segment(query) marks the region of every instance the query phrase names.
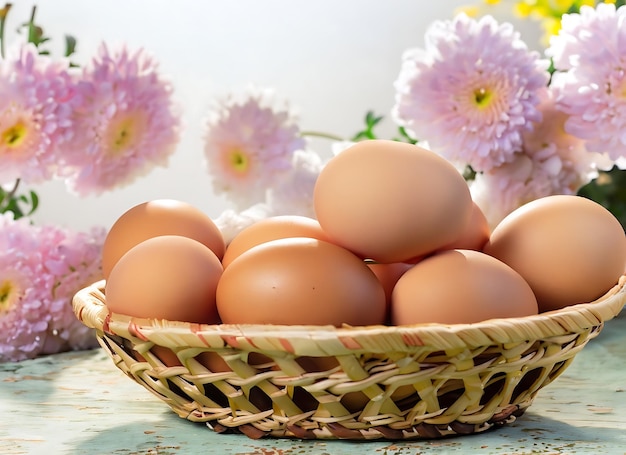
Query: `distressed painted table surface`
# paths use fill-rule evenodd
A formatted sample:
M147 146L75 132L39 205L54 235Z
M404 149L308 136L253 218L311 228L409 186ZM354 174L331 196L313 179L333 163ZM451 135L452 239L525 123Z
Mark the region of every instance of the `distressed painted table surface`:
M101 350L61 354L18 363L0 364L0 454L124 454L163 454L318 455L369 454L392 455L463 453L498 454L626 454L626 313L607 323L602 333L588 344L562 376L542 390L529 410L512 424L481 434L428 441L386 442L306 441L294 439L272 439L252 440L243 435L216 435L204 425L190 422L180 418L152 394L123 375Z

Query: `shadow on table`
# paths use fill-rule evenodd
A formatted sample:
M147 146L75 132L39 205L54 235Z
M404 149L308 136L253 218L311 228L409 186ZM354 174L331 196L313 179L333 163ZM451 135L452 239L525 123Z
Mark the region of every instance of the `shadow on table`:
M0 365L0 370L2 381L2 386L0 389L0 400L17 397L21 400L28 402L38 403L45 402L47 397L51 395L55 389L57 376L61 372L61 368L58 364L57 356L46 356L35 359L19 362L4 363Z
M71 453L84 454L119 454L130 455L139 454L180 455L184 454L280 455L352 455L356 453L367 453L383 455L442 454L450 453L511 454L551 453L567 454L582 453L600 455L624 450L626 439L621 429L613 428L579 427L529 412L512 424L476 435L450 437L442 439L413 441L355 441L282 439L270 438L254 440L239 434L215 434L203 424L194 423L181 419L167 410L157 421L135 422L131 424L100 429L86 438L76 441Z

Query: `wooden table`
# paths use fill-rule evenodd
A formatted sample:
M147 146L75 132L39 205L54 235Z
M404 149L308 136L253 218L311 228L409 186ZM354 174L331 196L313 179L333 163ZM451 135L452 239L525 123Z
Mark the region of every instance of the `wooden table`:
M272 439L252 440L243 435L215 434L204 425L183 420L150 393L123 375L101 350L61 354L18 363L0 364L0 454L114 454L118 455L147 454L328 455L367 454L390 455L475 453L486 454L626 454L626 313L607 323L602 333L588 344L562 376L540 392L534 403L525 414L512 424L486 433L440 440L403 442L375 441L364 442L284 440Z

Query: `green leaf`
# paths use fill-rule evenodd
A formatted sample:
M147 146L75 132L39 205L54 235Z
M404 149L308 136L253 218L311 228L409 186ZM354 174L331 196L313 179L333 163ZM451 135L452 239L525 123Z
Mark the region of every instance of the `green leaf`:
M12 192L8 192L0 188L0 213L12 212L15 219L17 219L31 215L36 211L39 205L39 198L36 192L31 190L26 194L17 194Z
M552 58L550 58L549 63L548 72L551 78L554 73L556 72L556 68L554 64L554 59ZM550 85L550 81L549 80L548 85Z
M351 138L352 141L356 141L372 139L376 139L377 137L373 130L375 126L383 120L384 116L379 116L375 115L373 111L367 111L365 118L365 129L358 132Z
M406 130L403 126L399 126L398 128L398 132L400 136L393 139L394 140L400 142L406 142L412 144L417 144L419 141L411 136L410 136Z
M31 199L31 203L30 201L31 208L28 214L29 215L33 214L35 212L39 205L39 198L36 192L35 192L31 190L30 193Z
M40 54L48 56L49 52L41 49L40 46L50 40L49 38L44 35L43 28L35 23L35 18L37 6L36 5L31 8L31 15L29 21L22 24L20 28L27 28L27 41L34 44L37 48Z
M588 198L598 203L608 209L619 221L626 230L626 170L622 170L615 166L610 170L600 172L598 177L578 190L578 195Z
M466 166L463 172L463 176L466 181L471 181L475 179L477 172L470 165L466 165Z
M618 8L625 5L626 4L626 0L616 0L615 3L615 7Z
M74 54L76 51L77 40L72 36L70 35L65 35L65 57L68 57Z
M368 111L366 115L366 123L368 130L370 130L378 124L385 117L381 116L376 116L372 111Z

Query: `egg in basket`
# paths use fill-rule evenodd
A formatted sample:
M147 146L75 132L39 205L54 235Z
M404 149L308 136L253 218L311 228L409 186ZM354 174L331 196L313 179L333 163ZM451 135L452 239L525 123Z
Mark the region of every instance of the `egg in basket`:
M269 217L244 229L225 245L217 226L197 209L179 201L151 201L129 209L111 228L103 249L104 280L82 290L74 298L75 313L87 326L95 328L100 343L120 370L165 401L180 417L206 423L217 432L238 431L254 438L265 436L309 438L376 439L418 439L479 432L512 421L529 407L539 390L560 375L578 353L625 304L626 240L622 226L607 209L583 197L559 195L535 200L515 210L491 231L460 173L448 161L420 147L392 141L372 140L355 144L329 161L318 178L313 196L317 219L294 216Z

